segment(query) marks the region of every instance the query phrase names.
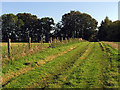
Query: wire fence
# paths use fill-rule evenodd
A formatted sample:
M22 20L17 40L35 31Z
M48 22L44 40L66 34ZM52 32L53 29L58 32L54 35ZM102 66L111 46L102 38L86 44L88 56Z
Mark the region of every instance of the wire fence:
M70 44L78 42L85 41L80 38L65 38L64 41L62 37L61 41L59 38L50 38L49 43L43 43L43 41L42 37L40 43L31 43L31 38L29 38L29 42L23 43L20 42L20 43L11 42L11 39L9 39L7 43L2 43L2 60L15 60L22 57L26 56L31 55L41 50L43 50L47 48L53 48L61 46Z

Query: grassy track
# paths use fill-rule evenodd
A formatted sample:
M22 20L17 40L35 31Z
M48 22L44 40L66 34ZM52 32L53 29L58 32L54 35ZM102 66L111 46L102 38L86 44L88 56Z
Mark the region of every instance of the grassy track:
M82 47L87 47L86 46L87 42L86 43L82 43L81 46L81 47L78 47L71 51L67 53L66 53L63 55L59 57L54 60L51 60L53 61L47 63L43 65L39 68L34 69L28 72L23 75L19 76L19 77L8 84L7 83L6 87L25 87L31 85L37 81L39 82L39 80L43 80L47 76L51 75L52 76L55 74L59 73L60 69L61 71L69 66L72 62L71 58L72 59L75 60L73 59L75 58L73 57L77 58L76 55L78 56L80 54L76 54L79 53L75 51L79 51L79 52L83 53L85 48ZM84 49L82 51L78 50L80 49ZM74 57L72 55L73 53L74 55ZM23 79L24 77L24 81Z
M111 63L109 63L109 57L107 57L106 52L102 51L102 50L98 43L95 43L94 49L93 49L91 53L84 61L85 62L80 63L78 68L75 69L73 73L68 77L70 78L67 78L66 83L68 83L64 85L64 87L71 88L76 88L74 87L79 88L118 88L119 84L118 86L118 69L115 62L117 62L116 59L113 61L114 63L113 65L117 67L112 68L110 67Z
M3 84L4 84L8 81L9 81L17 76L19 76L21 74L25 73L30 70L39 66L40 66L45 63L53 59L54 59L54 57L60 56L60 55L65 53L73 49L77 46L81 44L80 43L76 43L76 44L69 45L65 47L61 46L62 47L50 48L46 49L45 51L41 51L37 53L34 55L27 57L21 58L15 61L12 61L12 64L6 63L3 68ZM24 65L24 63L31 63L28 65Z
M119 63L120 57L118 54L118 51L109 45L104 43L102 43L102 46L104 49L105 54L107 59L105 60L103 65L105 66L103 69L103 75L105 80L104 83L104 87L110 88L108 87L117 88L119 87L119 69L120 61Z
M6 63L4 66L3 71L3 76L4 80L3 83L4 88L118 88L120 83L119 82L118 78L119 78L120 57L118 54L118 50L107 44L103 42L80 42L82 43L69 44L65 46L61 46L53 48L48 48L43 51L41 51L28 57L24 57L14 61L10 64ZM29 65L24 65L24 63L29 63ZM8 76L12 78L10 78L5 79L6 76L7 77Z
M55 75L55 78L54 76L50 82L48 79L47 84L44 88L47 87L52 88L56 87L55 88L59 87L59 88L63 87L61 88L65 87L63 85L68 83L66 82L67 78L71 75L69 74L73 73L74 69L78 67L80 63L82 63L85 58L89 55L92 49L94 44L92 43L87 47L89 48L85 48L84 53L81 53L81 54L78 58L74 58L74 60L71 64L71 65L66 68L65 69L63 72L59 72L59 74ZM37 87L40 88L39 84Z

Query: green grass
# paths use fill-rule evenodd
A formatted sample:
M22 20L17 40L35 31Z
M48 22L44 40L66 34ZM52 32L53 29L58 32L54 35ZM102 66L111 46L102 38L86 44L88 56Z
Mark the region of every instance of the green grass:
M47 75L51 74L52 75L56 73L57 73L61 72L58 70L62 70L66 68L65 67L69 66L74 59L74 58L78 58L79 54L77 53L80 52L84 51L84 48L82 47L85 47L87 43L83 43L82 42L81 47L77 47L77 48L59 57L54 60L51 61L44 65L39 68L37 68L26 73L27 74L22 75L16 79L12 82L7 85L6 87L25 87L27 85L28 87L31 83L31 86L33 82L34 84L36 80L39 81L39 80L43 80L43 78ZM82 51L79 49L83 49ZM23 79L24 77L24 81ZM15 84L16 83L18 84Z
M101 48L98 43L95 43L95 47L94 48L90 54L84 61L85 62L80 63L79 66L80 67L77 67L67 79L64 85L63 84L64 88L68 87L66 88L104 88L102 87L107 88L117 88L119 87L118 82L118 69L117 67L113 67L113 65L111 68L111 64L108 57L107 58L107 54L101 50ZM112 61L115 63L111 63L115 66L116 66L118 62L116 64L115 62L117 61Z
M118 77L119 79L119 71L118 73L119 68L120 60L119 62L120 57L118 54L118 50L115 49L109 45L103 42L83 42L73 41L75 42L63 43L65 44L58 43L52 46L53 48L47 48L41 51L39 51L34 54L23 57L20 58L15 60L10 63L4 62L3 66L3 76L5 79L5 75L9 75L13 73L18 73L18 71L23 69L26 68L33 68L24 73L17 76L12 77L12 78L7 80L4 84L7 83L4 87L5 88L87 88L118 88L120 83L119 82ZM38 62L40 61L45 61L44 65L39 66L34 62ZM53 59L47 63L46 58L55 56L58 55L60 56L58 56L53 58ZM69 51L66 50L76 46L77 47L73 49ZM30 65L22 65L25 63L30 63ZM59 55L60 53L64 54ZM67 52L65 53L62 52Z
M46 58L51 56L56 55L64 51L65 51L70 48L80 45L82 43L74 43L76 44L71 44L64 46L57 47L53 48L48 48L42 51L40 51L35 54L31 56L19 58L20 59L15 60L10 63L5 63L4 61L2 70L3 76L5 79L5 75L9 73L10 75L10 73L14 73L19 70L22 69L29 67L33 67L32 68L36 66L35 62L38 62L42 60L44 61ZM30 65L24 65L24 63L30 63Z

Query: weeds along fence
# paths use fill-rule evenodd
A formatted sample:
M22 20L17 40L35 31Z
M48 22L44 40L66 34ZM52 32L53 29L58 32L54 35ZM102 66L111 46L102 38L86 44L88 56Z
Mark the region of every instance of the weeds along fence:
M79 39L77 38L69 38L69 39L67 38L63 39L62 37L61 41L59 38L50 38L49 43L43 43L43 41L42 37L40 43L31 43L31 38L29 38L29 42L27 43L12 43L10 38L7 43L8 44L4 44L3 42L2 47L2 60L7 60L11 59L12 60L20 58L24 56L32 55L33 54L37 52L46 48L51 48L49 47L53 48L58 47L62 45L66 45L79 42L81 41L85 41L80 38Z
M53 47L52 48L61 46L62 45L63 46L71 44L85 41L86 40L84 40L81 38L67 38L63 39L62 37L61 41L59 38L55 39L57 38L53 39L52 38L52 43L50 43L49 47Z
M44 46L42 41L39 43L31 43L31 38L29 38L29 42L27 43L16 43L18 42L12 43L10 38L9 40L8 38L8 42L7 43L3 43L2 46L2 60L16 59L20 58L24 56L28 56L28 55L36 53L36 52L48 47L48 44L44 43Z

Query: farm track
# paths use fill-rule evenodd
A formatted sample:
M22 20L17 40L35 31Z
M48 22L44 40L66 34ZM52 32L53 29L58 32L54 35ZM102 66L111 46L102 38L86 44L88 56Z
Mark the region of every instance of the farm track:
M99 61L94 59L95 55L96 54L97 54L98 44L94 43L93 47L91 48L91 52L89 52L88 56L81 62L83 63L79 63L78 67L74 69L72 73L70 75L66 80L66 83L62 86L65 87L70 88L74 87L79 88L89 88L87 87L92 88L90 87L96 88L100 88L99 84L98 81L99 83L99 78L98 78L100 74L100 72ZM96 48L97 46L97 49Z
M114 88L118 88L119 84L119 77L118 77L120 73L119 72L119 61L118 63L119 58L117 53L119 52L114 49L115 47L114 48L106 44L109 44L105 42L104 43L102 42L100 43L102 47L101 47L104 53L105 53L104 56L104 57L107 59L101 62L104 66L104 68L103 66L101 73L102 71L103 81L103 87L106 88L110 88L112 86ZM112 52L113 51L115 52Z
M62 71L63 69L67 68L69 65L71 65L71 63L73 61L69 60L69 62L66 62L66 60L64 61L64 60L61 60L66 63L61 63L61 64L60 63L58 63L59 60L56 61L57 58L55 60L52 60L52 62L46 64L53 64L52 68L54 68L55 69L55 71L50 68L50 66L49 65L45 65L43 67L48 67L48 69L51 69L52 71L51 73L59 73L59 71ZM69 54L72 53L73 51L76 52L74 55L74 56L70 56L70 57L72 57L72 58L69 58L72 59L73 57L78 58L78 57L76 57L76 54L77 54L77 56L80 54L77 54L77 52L76 51L78 51L82 53L80 55L85 51L85 48L88 48L86 47L88 44L85 44L82 47L78 47L71 51L70 52L66 53L59 57L69 56L67 55L69 53ZM39 70L39 68L36 68L37 69L31 70L31 72L28 73L25 73L25 77L26 75L32 74L31 72L33 72L34 73L35 70ZM13 80L12 82L9 82L12 83L13 82L13 83L16 82L17 79ZM83 50L82 51L79 51L79 48L82 48ZM31 80L28 86L33 83ZM45 74L45 73L41 73L43 71L39 72L40 74ZM57 65L58 67L55 68L53 67L55 65L56 66ZM46 75L43 77L44 79L46 78ZM21 77L18 78L18 79L21 78L21 77L24 76L23 74ZM48 77L50 75L50 73L49 74L47 74ZM51 74L51 76L55 76L53 74ZM38 80L39 78L42 78L42 76L41 77L38 77ZM5 86L9 86L10 85L12 87L10 84ZM61 64L63 64L63 66L61 66ZM58 59L61 59L58 57ZM53 64L55 62L56 64ZM37 77L34 77L34 78L37 78ZM34 75L32 75L33 77ZM60 64L60 67L59 64ZM37 81L34 79L34 80ZM42 79L42 80L44 80ZM58 65L57 64L58 64ZM56 70L57 69L57 70ZM31 75L30 75L31 76ZM44 83L44 82L43 82ZM25 85L26 85L26 84Z
M52 82L54 85L55 87L55 85L63 88L63 84L65 84L67 79L74 70L75 69L79 66L80 63L83 63L83 61L90 53L93 47L94 46L90 47L92 45L94 44L88 45L84 52L80 54L82 55L78 56L80 57L78 58L71 63L70 66L69 66L62 70L62 72L60 72L57 74L53 75L53 77L51 78L47 78L45 83L44 81L42 82L46 84L45 85L44 87L42 85L42 89L43 88L49 87L49 86ZM38 84L35 84L31 87L29 88L35 88L38 86L34 86ZM61 83L58 83L59 82Z
M41 80L38 82L32 83L34 84L26 87L27 88L38 88L36 87L44 88L49 87L49 84L53 83L58 86L59 84L61 88L63 86L61 86L65 81L66 79L72 71L73 69L77 67L77 65L81 62L77 60L80 56L83 57L81 56L86 54L86 51L87 53L90 48L88 50L89 44L88 44L82 52L78 53L77 57L75 57L75 59L71 62L68 64L61 66L60 67L58 70L59 71L54 71L54 73L46 75L46 77L42 80ZM61 82L61 81L63 82L58 84L58 82Z
M32 68L24 73L22 73L23 71L17 76L10 79L9 80L5 85L4 83L4 88L48 88L98 88L102 89L107 88L118 88L119 86L119 68L120 67L118 63L119 63L119 58L117 58L117 50L116 50L110 46L103 42L89 42L91 43L82 44L77 47L73 47L68 49L69 50L64 51L59 54L58 54L51 56L48 57L43 60L37 61L36 67ZM20 72L19 70L18 73Z
M119 73L118 75L117 67L114 67L114 69L108 66L112 65L108 62L109 58L103 50L102 52L103 48L100 47L98 43L96 43L94 47L95 48L91 50L93 51L87 56L87 59L86 57L84 61L83 59L83 62L79 64L79 65L66 80L66 83L63 84L64 89L65 87L70 88L75 88L73 87L78 88L117 88L119 87L118 82L118 78L117 80Z
M48 63L49 61L53 60L58 57L76 48L78 46L73 46L75 47L72 47L67 50L55 55L47 57L47 58L44 59L46 60L40 60L37 62L37 66L33 68L32 67L24 68L21 69L17 71L10 74L11 73L9 73L4 76L6 78L2 78L2 80L3 86L2 84L3 87L13 80L13 78L18 77L21 75L26 73L31 70L35 68L37 68L43 65L44 64Z

